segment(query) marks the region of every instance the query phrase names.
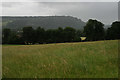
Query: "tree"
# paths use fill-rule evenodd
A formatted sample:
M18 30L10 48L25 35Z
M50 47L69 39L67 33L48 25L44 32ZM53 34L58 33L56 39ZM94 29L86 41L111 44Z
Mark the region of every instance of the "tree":
M63 33L64 38L63 38L65 42L72 42L74 40L76 31L74 28L70 27L66 27L64 30L64 35Z
M103 29L104 24L96 20L93 20L92 19L88 20L88 21L85 27L84 26L84 31L85 35L87 38L87 40L94 41L99 40L103 40L105 35L104 28Z
M75 34L74 41L75 42L80 42L81 40L80 36L81 37L82 36L82 32L79 30L77 30Z
M31 27L24 27L23 30L23 38L26 44L30 44L28 43L34 44L35 42L35 32L33 28Z
M44 43L45 41L45 32L44 28L38 27L35 32L36 42L39 43Z
M3 28L2 40L3 38L2 43L4 44L8 44L10 39L11 34L11 30L7 28L5 28L4 30Z
M19 42L18 41L18 37L16 32L15 31L11 31L10 37L9 38L9 42L7 43L12 44L18 44Z
M111 27L107 29L106 38L107 39L120 39L120 22L118 21L116 21L112 23Z
M64 29L61 27L60 26L57 30L57 34L56 32L57 36L56 34L57 38L57 42L64 42Z

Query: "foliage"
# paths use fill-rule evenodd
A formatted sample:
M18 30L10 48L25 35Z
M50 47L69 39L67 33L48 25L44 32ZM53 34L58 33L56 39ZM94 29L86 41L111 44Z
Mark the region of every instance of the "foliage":
M3 16L2 19L2 23L6 24L2 26L4 27L3 28L17 29L17 30L19 29L20 31L23 27L27 26L31 26L35 29L39 26L41 26L45 29L56 29L60 26L63 28L67 27L65 26L70 26L76 29L83 29L84 25L85 27L85 22L84 22L81 20L75 17L69 16L31 16L25 17L27 16L21 17L14 17L16 16L11 17Z
M107 39L120 39L120 22L116 21L112 23L111 27L107 29L106 38Z
M87 40L94 41L99 40L103 40L105 35L103 26L104 26L102 23L96 20L94 20L90 19L87 23L85 27L84 28L84 32L87 38Z
M24 27L21 33L17 33L13 31L12 32L9 28L8 30L4 29L3 32L4 30L3 34L6 36L3 36L3 42L4 40L3 44L14 44L12 43L17 44L33 44L37 43L41 44L46 43L55 43L68 42L72 42L81 41L80 38L81 35L80 35L79 31L77 31L73 28L72 27L68 27L64 28L64 29L60 27L57 29L52 29L44 30L44 28L39 27L36 29L31 28L33 27L27 26L29 27ZM8 40L9 42L9 43L7 42ZM9 34L11 35L6 35Z
M83 31L76 29L75 29L71 27L64 27L66 28L59 27L56 29L49 29L45 30L44 28L40 27L39 27L35 29L34 28L30 26L26 27L23 27L22 31L14 31L10 29L7 28L3 29L3 44L33 44L40 43L38 44L49 43L56 43L73 42L80 42L81 40L80 36L81 37L85 37L86 39L83 41L94 41L103 40L108 39L106 40L113 39L120 39L120 22L117 21L112 23L111 27L110 27L106 30L105 31L103 27L104 25L104 24L96 20L89 19L87 23L85 27L84 26L84 31Z
M6 28L5 28L2 33L3 33L2 36L2 42L5 43L9 43L10 33L11 35L11 30Z
M25 43L26 41L26 44L33 43L34 43L35 36L35 32L33 28L31 27L24 27L23 30L23 39Z

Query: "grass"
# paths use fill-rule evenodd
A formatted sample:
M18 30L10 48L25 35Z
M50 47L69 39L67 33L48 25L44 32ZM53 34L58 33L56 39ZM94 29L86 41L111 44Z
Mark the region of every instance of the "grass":
M104 41L88 42L68 43L49 44L37 45L13 45L11 46L7 45L3 45L2 49L3 51L2 57L3 59L2 66L3 70L2 74L3 78L117 78L118 76L118 62L117 64L118 58L118 40L112 40L108 41Z

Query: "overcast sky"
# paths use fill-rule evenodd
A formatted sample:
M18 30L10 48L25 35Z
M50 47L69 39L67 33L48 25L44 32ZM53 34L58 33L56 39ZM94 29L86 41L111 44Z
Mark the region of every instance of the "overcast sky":
M1 2L116 2L120 1L120 0L1 0Z
M55 15L60 16L64 15L69 16L73 16L79 18L84 21L86 22L90 18L99 20L105 24L111 24L113 21L118 20L118 3L116 2L8 2L6 1L8 0L4 0L7 2L3 2L2 3L2 15L5 16L32 16L30 15L35 16L53 16Z

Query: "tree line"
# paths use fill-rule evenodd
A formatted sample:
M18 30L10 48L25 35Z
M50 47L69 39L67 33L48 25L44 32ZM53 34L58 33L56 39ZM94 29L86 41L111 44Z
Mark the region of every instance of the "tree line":
M104 24L99 21L95 20L89 19L85 26L84 25L84 29L83 31L79 30L77 30L71 27L67 27L63 28L59 27L58 29L51 29L45 30L44 28L40 27L39 27L35 29L34 30L31 26L25 27L21 30L23 31L14 31L10 29L6 28L1 31L3 31L2 36L2 43L5 44L37 44L52 43L56 43L73 42L80 42L81 40L80 36L81 37L86 37L86 40L84 41L92 41L105 40L109 40L120 39L120 22L118 21L113 22L111 26L112 27L110 27L106 30L103 28Z

